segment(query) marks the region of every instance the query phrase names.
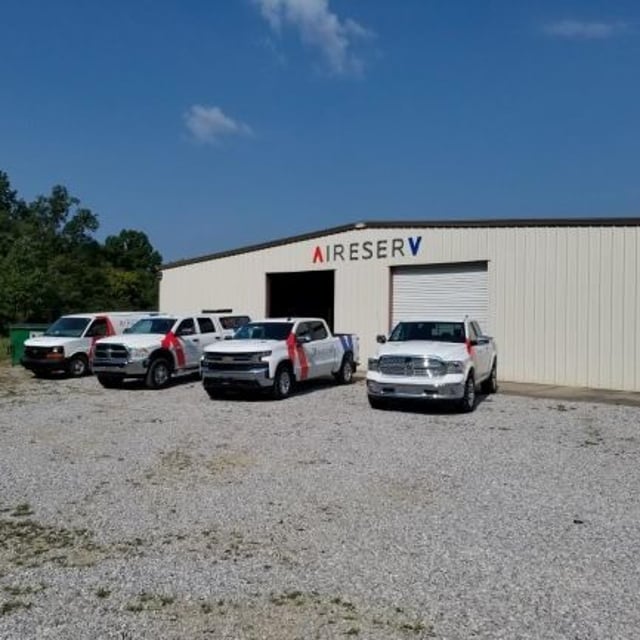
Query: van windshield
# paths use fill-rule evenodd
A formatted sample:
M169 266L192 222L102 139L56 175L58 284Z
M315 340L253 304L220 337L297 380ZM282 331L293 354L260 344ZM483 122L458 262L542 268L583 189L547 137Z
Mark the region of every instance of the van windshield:
M142 318L135 323L125 332L129 334L167 334L176 322L176 318Z
M465 337L464 322L400 322L393 330L389 338L391 342L402 341L419 340L458 343L465 343Z
M66 317L62 317L57 320L45 331L44 336L63 337L81 337L90 322L91 318Z
M285 322L251 322L238 329L233 336L233 339L237 339L272 340L286 340L293 328L293 323Z

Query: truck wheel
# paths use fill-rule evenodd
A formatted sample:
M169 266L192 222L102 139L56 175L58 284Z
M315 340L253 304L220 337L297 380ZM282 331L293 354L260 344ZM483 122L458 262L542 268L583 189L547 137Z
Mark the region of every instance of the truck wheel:
M383 410L388 407L388 403L387 399L375 397L370 395L369 394L368 399L370 406L374 409Z
M82 377L88 373L88 362L85 356L81 355L72 356L67 365L67 372L69 376L74 377Z
M171 376L171 369L168 361L164 357L159 357L151 362L149 369L145 378L145 385L151 389L158 389L167 385Z
M118 376L98 374L98 380L101 385L105 388L111 389L112 388L119 388L122 386L123 380L122 378Z
M482 383L482 389L483 393L488 394L494 394L498 391L497 370L497 363L494 361L489 377Z
M291 368L285 364L280 364L275 375L274 384L272 392L272 396L276 399L280 400L288 397L291 393L294 384Z
M338 384L350 384L353 380L353 375L354 371L353 360L352 356L349 353L344 356L339 370L334 376Z
M461 412L472 412L475 407L476 399L475 380L473 372L471 371L466 379L464 389L464 394L462 398L459 402L458 407Z

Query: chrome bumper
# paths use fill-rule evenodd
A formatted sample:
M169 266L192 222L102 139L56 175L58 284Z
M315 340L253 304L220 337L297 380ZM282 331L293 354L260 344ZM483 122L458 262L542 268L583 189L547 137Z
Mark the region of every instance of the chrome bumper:
M126 377L144 377L148 369L148 360L125 361L123 360L99 360L94 358L92 365L93 372L97 374L102 373L111 374Z
M452 400L461 399L464 395L465 382L455 383L440 383L431 381L418 382L410 384L404 383L398 383L387 381L381 381L367 380L367 391L370 396L375 397L382 397L403 399L424 400Z
M235 370L210 370L203 366L201 369L202 380L205 387L226 387L263 388L272 387L274 383L273 378L270 378L268 368L263 367L241 371Z

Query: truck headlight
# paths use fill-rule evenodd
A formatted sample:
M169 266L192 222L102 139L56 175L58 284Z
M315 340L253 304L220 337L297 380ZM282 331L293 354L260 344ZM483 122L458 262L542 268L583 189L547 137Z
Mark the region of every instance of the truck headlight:
M379 371L379 359L377 358L369 358L368 361L368 370L371 371Z
M464 373L464 363L457 361L451 361L445 363L446 371L447 374L460 374Z
M129 350L129 358L132 360L141 360L146 358L149 354L149 349L143 348L133 348Z
M59 354L63 353L63 347L53 347L50 349L50 353L55 354Z

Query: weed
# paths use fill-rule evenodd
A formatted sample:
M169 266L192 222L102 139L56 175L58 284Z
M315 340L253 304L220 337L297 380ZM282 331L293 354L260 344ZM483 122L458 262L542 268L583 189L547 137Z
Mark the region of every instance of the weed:
M0 605L0 616L8 615L15 612L20 609L30 609L32 605L30 602L25 602L21 600L12 600L5 602Z
M98 598L104 599L110 596L111 592L108 588L101 587L97 589L95 593Z

